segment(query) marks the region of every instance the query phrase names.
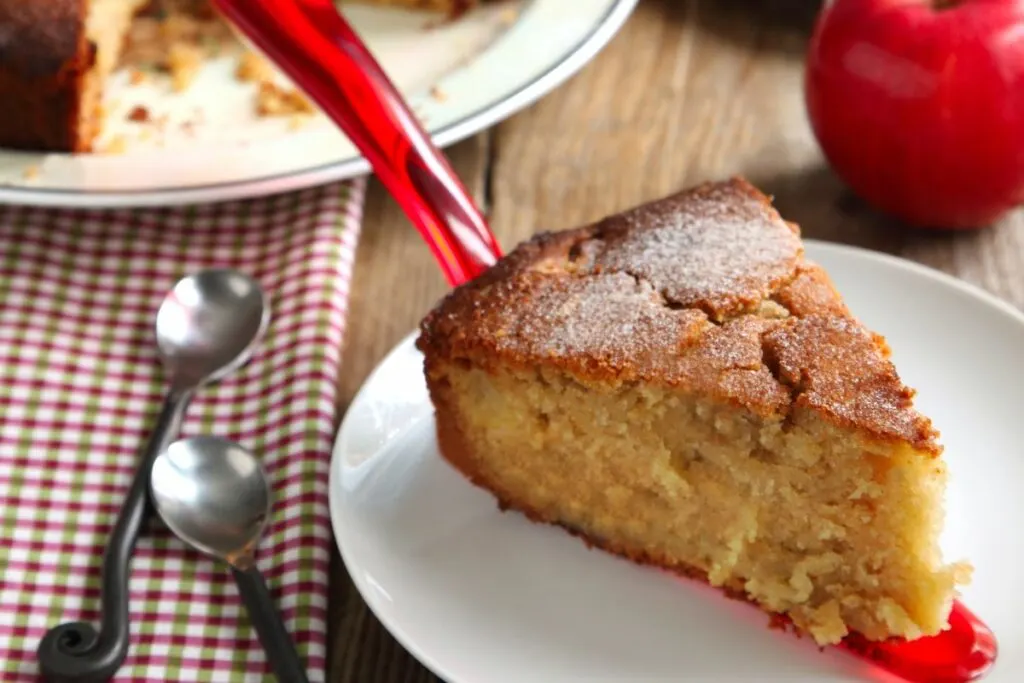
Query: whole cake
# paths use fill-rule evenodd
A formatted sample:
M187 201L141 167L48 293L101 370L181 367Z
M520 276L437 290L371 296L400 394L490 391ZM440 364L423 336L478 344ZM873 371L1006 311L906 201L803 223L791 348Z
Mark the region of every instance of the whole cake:
M143 12L164 13L169 9L211 15L208 0L0 0L0 147L35 151L90 152L103 123L101 102L104 83L116 67L134 15ZM456 14L475 4L474 0L349 0L355 2L437 10Z
M471 481L495 494L502 507L521 511L534 521L558 524L605 550L704 580L788 620L822 644L835 643L852 631L872 640L935 634L945 628L957 585L968 578L968 565L943 565L938 544L947 474L933 425L912 407L913 392L901 383L884 340L854 318L822 269L805 259L798 228L782 219L764 195L742 179L700 186L578 229L541 234L516 248L480 278L451 292L424 320L419 339L442 455Z

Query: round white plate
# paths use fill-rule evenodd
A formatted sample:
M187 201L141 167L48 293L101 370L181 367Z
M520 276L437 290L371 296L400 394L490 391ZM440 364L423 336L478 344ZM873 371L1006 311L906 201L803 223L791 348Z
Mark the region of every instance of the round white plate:
M471 486L441 459L436 449L432 411L422 379L421 358L409 338L392 352L369 379L348 411L337 441L331 470L331 511L335 535L348 570L369 606L400 643L435 673L453 683L712 681L892 681L838 650L820 651L808 641L767 629L767 617L750 606L722 597L708 587L593 550L558 528L533 524L517 513L500 513L490 495ZM962 282L909 262L857 249L808 241L808 255L829 270L853 311L890 341L898 369L907 383L919 389L918 405L941 428L951 475L943 547L948 559L969 558L975 567L974 581L963 593L964 602L993 628L1001 645L1000 659L987 681L1024 681L1024 592L1019 587L1019 569L1024 559L1024 535L1017 532L1024 515L1024 419L1024 314Z
M162 205L214 201L286 191L366 174L370 167L349 140L322 114L297 129L290 117L260 118L253 114L254 85L239 82L234 76L235 56L209 61L186 92L171 96L167 79L132 85L127 72L117 73L104 94L109 113L99 149L116 140L127 145L122 154L32 154L0 149L0 203L87 207ZM453 22L439 23L436 14L354 5L343 9L437 143L443 147L465 138L527 106L574 74L608 42L629 16L637 0L508 0L485 4ZM155 133L153 127L130 122L127 114L140 105L165 122Z

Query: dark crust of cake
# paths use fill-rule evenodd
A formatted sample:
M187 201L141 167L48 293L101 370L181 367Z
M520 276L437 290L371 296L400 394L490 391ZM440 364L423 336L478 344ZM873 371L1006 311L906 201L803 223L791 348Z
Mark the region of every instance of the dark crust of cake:
M600 390L637 382L680 388L750 410L759 415L787 420L806 410L876 441L905 443L932 457L942 451L931 423L912 408L913 391L903 385L889 359L889 349L881 337L868 331L847 309L824 270L804 258L798 227L782 220L765 195L739 178L696 187L577 229L539 234L522 244L476 280L454 290L424 319L417 344L426 356L428 384L432 363L459 360L486 371L546 367L564 371L582 384Z
M85 0L0 0L0 103L0 147L39 151L82 151L88 144L79 134L79 109L84 77L92 65L94 57L93 47L84 39Z

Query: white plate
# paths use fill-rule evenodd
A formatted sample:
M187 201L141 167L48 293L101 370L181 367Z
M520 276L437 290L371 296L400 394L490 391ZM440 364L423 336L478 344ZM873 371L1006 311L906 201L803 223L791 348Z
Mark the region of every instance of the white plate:
M366 174L370 167L350 141L322 115L296 130L286 118L260 119L253 114L254 85L237 82L233 75L235 59L227 57L207 63L188 92L170 97L166 80L131 86L127 72L116 74L105 94L110 114L100 146L115 138L128 141L127 153L114 155L26 154L0 148L0 203L90 207L164 205L221 200L286 191ZM417 113L437 144L445 146L467 137L529 105L579 70L608 42L629 16L637 0L507 0L478 8L458 20L437 26L437 15L355 5L343 10ZM129 122L126 115L139 104L145 106L154 118L168 116L162 134L141 133L147 127Z
M393 351L369 379L349 410L337 439L331 473L331 512L336 538L348 570L368 605L407 650L450 683L535 683L578 681L827 681L888 680L836 649L821 653L808 641L767 629L767 618L752 607L722 597L705 586L635 565L584 545L560 529L532 524L518 514L499 512L492 497L468 484L437 454L432 413L422 378L421 358L409 338ZM1024 593L1019 586L1024 540L1018 528L1024 517L1024 446L1024 314L971 286L915 264L866 251L808 241L808 254L829 270L852 309L870 326L888 337L903 379L919 389L918 404L941 428L951 475L943 548L949 558L969 557L976 569L973 584L964 591L965 603L994 629L1001 646L1000 660L987 681L1024 681Z

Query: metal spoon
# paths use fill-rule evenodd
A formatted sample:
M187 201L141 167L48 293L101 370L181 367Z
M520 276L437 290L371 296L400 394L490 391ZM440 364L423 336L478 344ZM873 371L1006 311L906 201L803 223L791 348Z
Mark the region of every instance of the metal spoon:
M211 269L180 279L166 296L157 313L155 327L158 352L169 381L169 391L152 436L142 456L132 484L120 512L104 554L99 629L86 622L65 623L52 628L41 641L37 654L44 680L55 682L97 683L108 680L118 671L129 649L129 606L128 593L129 563L147 511L149 475L156 458L178 434L186 408L198 389L229 374L248 360L269 324L270 304L259 284L247 275L228 269Z
M261 464L255 456L237 444L213 436L200 436L175 442L154 461L150 485L154 506L165 523L179 538L199 551L227 562L231 567L239 590L270 663L281 683L308 683L307 675L292 640L283 624L262 576L254 561L254 551L269 519L272 505L269 481Z

